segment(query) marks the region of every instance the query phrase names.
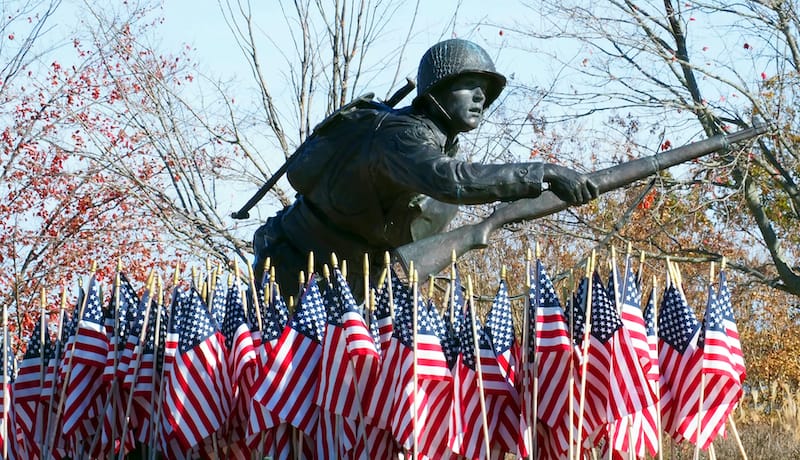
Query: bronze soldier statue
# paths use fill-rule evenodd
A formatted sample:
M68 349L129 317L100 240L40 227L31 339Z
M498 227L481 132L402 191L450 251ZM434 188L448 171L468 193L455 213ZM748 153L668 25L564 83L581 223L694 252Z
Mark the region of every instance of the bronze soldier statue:
M410 106L398 109L357 100L324 121L300 148L287 173L289 181L298 193L294 203L280 211L256 231L254 241L256 275L260 278L264 260L269 257L276 270L277 282L288 292L296 286L299 271L306 269L309 251L324 261L332 253L348 261L353 273L357 272L366 253L372 261L382 260L385 252L443 231L456 214L458 206L510 201L536 197L548 189L569 206L585 203L597 197L599 189L590 177L559 165L536 162L480 164L458 158L458 134L477 128L486 108L498 98L506 82L485 50L473 42L461 39L451 39L435 44L423 56L418 67L417 94Z

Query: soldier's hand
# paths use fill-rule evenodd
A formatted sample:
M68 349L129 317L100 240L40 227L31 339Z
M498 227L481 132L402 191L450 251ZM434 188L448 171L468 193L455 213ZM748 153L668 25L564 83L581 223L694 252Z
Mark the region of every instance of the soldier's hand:
M589 176L579 173L572 169L552 164L547 164L545 168L543 180L549 184L549 188L562 200L572 205L584 204L596 198L599 194L598 186L593 182Z

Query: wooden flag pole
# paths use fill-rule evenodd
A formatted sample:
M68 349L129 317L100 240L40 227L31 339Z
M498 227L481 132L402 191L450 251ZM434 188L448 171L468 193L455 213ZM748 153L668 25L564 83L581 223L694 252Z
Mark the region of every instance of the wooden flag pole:
M620 297L618 294L622 291L619 281L617 270L616 247L611 244L611 256L609 261L610 275L613 281L614 291L610 293L614 299L614 307L619 315L621 308ZM610 435L607 442L607 456L608 460L612 459L614 451L613 445ZM612 352L609 358L609 373L614 365L614 356ZM625 420L627 416L622 419Z
M523 413L525 418L524 421L523 444L528 450L527 460L532 460L534 455L531 424L532 398L535 399L537 395L532 395L526 391L529 386L530 373L528 367L530 339L529 327L531 319L530 310L532 307L530 294L532 287L532 282L530 274L531 268L531 252L529 248L526 252L525 274L527 295L524 303L522 337L522 348L521 365L523 380L523 384L522 403L524 407Z
M106 412L111 404L111 412L110 417L112 430L110 440L112 444L116 438L116 401L113 397L116 391L118 382L117 383L116 373L118 365L117 348L120 338L117 334L119 330L119 290L121 266L121 261L118 259L113 298L114 314L115 317L112 335L115 339L110 345L113 349L113 372L112 376L111 387L106 395L106 399L101 413L101 417L105 417ZM97 429L93 436L89 451L90 453L94 452L100 439L102 429ZM113 459L114 453L113 447L109 452L109 460Z
M59 366L57 361L59 360L62 346L61 338L66 311L66 289L62 281L59 315L59 320L57 330L57 339L54 354L54 363L53 378L51 384L49 402L47 408L48 415L43 434L43 443L42 452L48 453L48 442L50 437L51 423L54 418L52 409L54 401L55 393L58 380Z
M453 372L453 388L452 395L454 407L454 412L460 416L455 416L456 432L460 437L463 433L463 419L459 414L462 414L461 401L459 394L461 387L461 383L460 372ZM450 288L449 303L449 313L451 327L455 322L456 285L455 283L456 277L456 254L454 250L451 255L450 276L450 280L449 284ZM463 310L459 314L463 315ZM460 331L455 332L460 335Z
M358 412L358 424L357 429L363 442L365 451L370 453L370 447L367 436L366 429L366 422L363 413L361 392L359 388L357 378L355 378L355 383L354 387L356 399L356 405ZM369 281L369 271L368 254L364 255L364 287L365 291L364 298L364 307L365 315L368 315L371 310L370 303L370 295L371 293L374 305L374 291L370 288ZM350 371L354 377L358 374L352 359L348 359L348 366ZM337 421L341 419L341 415L337 415ZM365 322L369 331L369 324Z
M628 451L629 449L629 460L636 460L637 457L636 452L635 442L633 438L633 418L630 414L626 417L628 422L627 424L629 441Z
M150 317L152 302L148 302L145 308L143 324L138 340L133 352L134 356L136 356L135 365L133 369L132 382L125 408L123 429L120 440L123 444L127 436L128 426L127 420L129 420L131 408L132 408L138 372L141 365L142 356L144 353L144 341L146 338ZM125 455L125 447L121 445L119 453L118 460L123 460ZM147 287L148 291L152 293L154 289L152 278Z
M528 416L530 420L528 424L529 430L530 445L532 446L532 451L528 458L532 460L538 453L538 440L536 435L538 428L538 397L539 385L537 343L538 327L538 313L540 294L540 277L541 275L538 262L541 257L541 250L538 241L535 246L535 257L537 261L536 267L535 280L529 280L528 286L531 286L531 283L535 283L537 294L537 303L533 318L528 319L533 322L532 338L529 331L528 343L533 339L534 348L532 368L533 372L533 385L531 401L532 407ZM530 277L530 271L528 271L527 277ZM530 253L527 258L530 259ZM529 330L526 326L525 330ZM526 355L528 349L526 347Z
M334 440L336 452L340 452L341 447L341 437L343 429L341 422L341 415L333 413L335 419L334 436ZM333 289L333 284L331 281L331 272L328 264L324 263L323 262L321 275L323 280L327 283L329 289ZM338 260L335 254L331 253L331 265L335 270L338 266ZM326 318L326 324L330 319L331 318Z
M656 421L658 448L658 460L663 460L663 432L661 422L660 381L656 380L654 390L656 398ZM658 341L658 314L657 283L657 279L654 274L652 277L652 297L654 309L653 312L654 319L653 323L654 327L656 350L656 355L659 356Z
M247 264L250 292L255 311L257 326L261 335L261 340L260 347L264 347L263 338L263 327L261 303L268 300L259 298L255 282L253 269L251 265ZM256 450L258 459L262 459L264 455L264 446L266 435L266 430L260 434L260 438ZM270 267L269 268L270 260L268 257L265 263L264 273L269 273ZM267 304L263 306L267 309ZM265 294L268 290L269 289L265 289ZM261 364L259 361L259 367Z
M45 339L47 339L49 344L49 336L46 336L47 320L46 305L47 301L46 294L46 290L43 285L40 292L40 358L41 360L40 367L39 390L43 389L47 364L45 361ZM36 427L33 432L43 433L44 416L39 416L41 413L41 404L37 404Z
M388 297L390 313L390 317L394 319L395 317L395 312L393 295L391 269L391 257L388 251L384 255L384 264L387 271L388 282L387 283L388 293Z
M706 381L704 372L702 370L705 359L704 352L701 348L700 352L704 355L701 355L700 392L699 391L698 406L695 447L694 452L694 459L699 460L702 432L702 424L704 409L704 399L705 385ZM712 276L713 280L713 261L711 266ZM674 281L679 282L680 277ZM702 327L706 327L707 325L703 323ZM710 290L708 295L711 295Z
M418 459L419 450L418 441L419 433L418 414L418 404L417 400L418 394L418 336L417 332L418 326L418 284L417 273L413 266L413 260L410 267L411 277L410 281L412 290L412 355L413 359L412 364L413 373L412 394L412 418L413 440L412 444L413 448L412 453L414 460Z
M643 279L643 274L646 255L646 254L643 250L640 254L640 261L638 270L637 279L641 286Z
M9 409L10 403L9 386L10 388L11 377L8 373L8 351L9 347L8 320L7 304L3 303L2 311L3 343L2 359L3 393L2 407L3 407L2 431L3 447L3 459L8 459L8 446L10 442L8 435L9 433L8 427L10 410Z
M573 353L574 353L573 339L574 335L574 317L575 313L574 304L574 296L572 292L567 300L567 292L564 292L563 297L568 301L570 306L569 325L568 324L570 346L572 353L570 352L568 382L568 421L569 425L568 442L568 459L573 460L575 455L574 450L574 426L573 422L574 412L574 399L573 394L575 382ZM574 274L570 269L569 283L570 291L574 291Z
M151 412L151 423L149 428L151 431L150 441L148 455L149 456L151 452L155 451L157 447L154 443L154 436L152 436L152 431L156 424L152 416L155 412L156 396L156 382L158 354L159 347L161 346L160 339L160 335L162 315L165 309L164 302L163 280L160 275L158 278L158 307L155 326L154 341L154 349L153 384L151 387L151 393L150 397L152 414Z
M589 350L589 339L591 328L592 290L592 275L594 271L595 253L593 249L591 257L587 262L586 275L588 281L587 286L587 293L585 314L584 331L581 355L582 359L581 366L580 396L579 405L577 435L578 449L575 455L580 458L582 447L582 439L585 399L585 389L586 387L588 359L587 358Z
M124 338L119 336L120 324L120 310L119 306L120 298L120 289L122 264L119 258L117 264L117 268L115 276L115 286L113 295L115 312L114 313L114 330L113 334L116 339L116 343L114 345L115 349L113 353L113 365L112 388L108 395L111 401L112 407L111 419L112 431L110 442L113 444L116 437L116 429L117 427L115 421L117 408L117 399L112 396L117 390L119 383L116 374L119 361L119 341ZM114 449L112 447L109 454L109 459L113 458ZM122 444L120 449L125 450Z
M740 437L735 423L733 418L730 413L728 416L728 421L731 427L732 432L733 432L736 443L744 460L749 460L745 450Z
M46 446L51 446L55 440L56 432L59 420L61 416L65 401L65 395L69 382L73 366L73 361L74 353L70 353L65 374L64 380L60 394L59 402L54 419L52 439L48 439ZM78 317L74 319L79 322L83 315L84 311L89 296L87 292L83 297L78 313ZM90 271L90 280L93 279L96 271L96 263L93 262ZM69 351L67 346L64 352Z
M453 250L451 255L450 274L450 294L451 295L447 296L449 304L449 311L450 325L454 324L455 318L455 304L456 294L455 290L456 268L456 261L457 259L455 250Z
M166 384L164 371L165 367L166 356L165 354L160 372L158 396L154 403L156 404L154 426L153 445L157 447L151 453L150 460L155 460L158 449L158 439L161 433L161 420L163 401L163 395ZM175 270L173 275L170 307L174 306L175 300L179 291L179 283L181 267L180 260L175 263ZM169 330L173 323L176 312L172 309L169 313L167 328Z
M364 253L363 266L363 296L364 296L362 313L368 330L369 330L370 322L371 321L369 313L370 312L369 303L370 281L370 270L369 257L367 253Z
M486 405L481 363L480 350L476 322L476 310L474 306L472 281L471 276L468 276L468 300L471 320L472 338L475 357L475 362L478 385L479 397L479 401L481 409L482 422L483 424L482 428L484 440L485 453L485 458L489 458L491 450L490 438L488 428L488 419Z

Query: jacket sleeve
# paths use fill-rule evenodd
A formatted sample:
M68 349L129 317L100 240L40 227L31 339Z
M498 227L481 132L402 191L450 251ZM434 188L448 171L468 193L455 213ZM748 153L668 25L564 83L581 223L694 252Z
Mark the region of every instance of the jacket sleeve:
M399 187L429 196L439 201L456 204L479 204L497 201L510 201L522 198L535 197L541 194L544 168L543 163L529 162L498 164L483 164L468 162L445 155L430 128L421 123L416 125L391 126L379 131L373 143L374 173L379 180L386 180Z

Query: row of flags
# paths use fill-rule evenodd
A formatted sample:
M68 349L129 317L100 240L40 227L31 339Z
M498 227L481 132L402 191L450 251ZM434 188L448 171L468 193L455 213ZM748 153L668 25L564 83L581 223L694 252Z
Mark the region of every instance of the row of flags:
M562 304L541 260L527 267L530 289L526 299L522 338L516 336L507 284L502 278L484 322L477 316L470 285L466 290L454 267L443 309L420 294L416 281L407 286L392 274L384 278L371 309L358 305L339 267L323 278L312 274L291 310L268 275L260 285L241 286L239 278L175 288L165 302L150 281L140 296L122 272L106 294L93 276L80 292L72 313L63 309L55 338L42 318L29 339L23 359L17 364L4 333L0 439L4 458L122 458L138 445L151 458L262 458L377 459L412 455L416 458L501 459L510 454L525 458L582 458L595 448L615 458L641 458L658 453L662 433L705 449L724 431L731 412L740 399L746 373L724 270L709 288L705 315L698 320L673 275L657 301L655 286L643 306L641 286L627 259L621 272L614 266L605 284L595 271L581 280L577 290Z

